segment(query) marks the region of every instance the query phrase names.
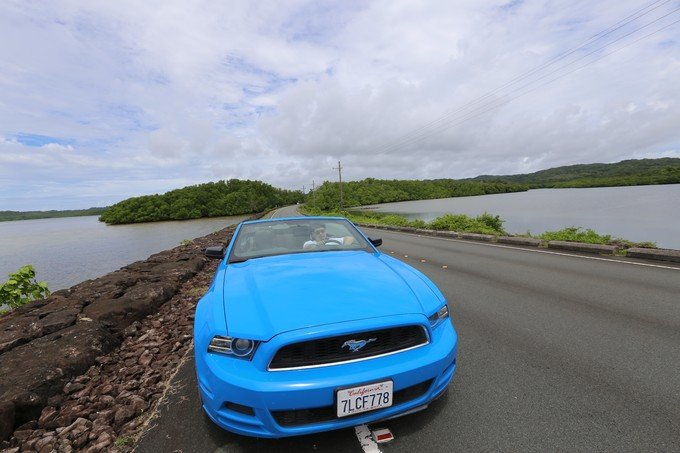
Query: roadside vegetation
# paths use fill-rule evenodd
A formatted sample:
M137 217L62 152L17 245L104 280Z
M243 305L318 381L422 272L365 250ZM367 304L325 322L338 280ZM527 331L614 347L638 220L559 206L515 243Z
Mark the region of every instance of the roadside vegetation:
M449 214L439 217L428 223L421 220L410 220L401 215L376 213L374 212L338 211L323 211L306 206L301 210L310 215L340 216L349 218L353 223L359 223L385 225L408 227L446 231L466 232L499 235L503 235L507 233L502 229L503 220L498 216L493 216L487 213L474 217L461 214Z
M304 206L301 211L308 215L341 216L349 218L352 222L357 223L418 228L435 230L487 234L499 236L508 234L503 228L504 219L486 212L476 217L472 217L461 214L447 214L437 218L430 222L425 222L419 219L411 220L402 215L360 211L325 211ZM551 241L565 241L595 244L616 245L623 249L634 247L656 248L656 244L652 242L635 242L620 238L614 238L610 235L599 234L593 230L572 226L560 230L548 231L536 235L529 233L513 235L519 237L526 237L539 238L546 242Z
M656 248L656 243L648 241L642 242L635 242L620 238L612 238L611 235L603 235L598 233L591 229L585 229L581 227L572 226L560 230L544 232L538 235L533 236L529 233L519 236L536 237L546 241L565 241L597 244L612 245L617 245L624 249L633 247Z
M9 279L0 286L0 315L19 307L33 300L42 299L51 295L46 282L36 280L36 272L32 265L25 265L15 272L9 274Z

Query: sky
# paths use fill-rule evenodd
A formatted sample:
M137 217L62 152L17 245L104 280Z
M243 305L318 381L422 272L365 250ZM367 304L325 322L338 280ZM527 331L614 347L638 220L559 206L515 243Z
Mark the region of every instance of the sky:
M109 205L132 196L160 193L184 186L232 178L261 180L276 187L306 191L328 180L337 180L340 160L343 180L464 178L487 174L525 173L563 165L680 156L680 0L592 0L320 1L53 1L3 0L0 11L0 210L75 209Z

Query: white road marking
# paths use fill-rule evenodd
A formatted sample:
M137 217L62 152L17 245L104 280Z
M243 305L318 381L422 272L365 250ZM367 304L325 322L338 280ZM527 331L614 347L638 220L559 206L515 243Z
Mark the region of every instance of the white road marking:
M378 445L373 439L370 431L367 425L363 424L355 427L355 431L358 439L365 453L380 453L381 451L378 446Z
M433 236L422 235L404 232L392 232L398 234L410 235L417 237L452 242L459 242L469 244L518 250L536 253L540 253L554 255L567 256L577 258L610 262L622 264L627 264L645 267L659 268L680 271L680 267L666 266L658 264L640 263L623 260L619 260L600 257L593 257L553 251L547 250L531 249L514 246L509 246L498 244L493 244L457 239L445 238ZM408 254L403 257L408 257Z

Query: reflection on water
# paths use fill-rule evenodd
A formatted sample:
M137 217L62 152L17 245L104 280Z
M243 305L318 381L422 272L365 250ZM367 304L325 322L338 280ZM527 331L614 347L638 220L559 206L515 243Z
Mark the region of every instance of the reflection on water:
M87 279L95 278L138 260L146 259L150 255L180 245L182 240L203 236L243 220L245 216L110 226L98 221L96 216L77 217L0 222L0 282L5 282L7 274L15 271L23 265L31 264L35 267L38 280L46 280L51 291L69 287Z
M539 233L571 226L590 228L601 234L608 234L637 242L654 241L660 247L680 249L680 184L668 185L598 188L570 189L541 189L516 193L392 203L368 207L381 212L405 214L410 218L428 221L447 213L456 213L476 216L486 211L505 220L504 228L511 233Z

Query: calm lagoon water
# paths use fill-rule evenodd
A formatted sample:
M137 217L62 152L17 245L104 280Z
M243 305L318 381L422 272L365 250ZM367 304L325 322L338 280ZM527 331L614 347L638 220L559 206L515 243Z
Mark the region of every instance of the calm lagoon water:
M465 214L475 216L487 212L505 219L504 227L510 233L539 233L571 226L590 228L600 233L635 241L652 241L662 248L680 249L680 184L669 185L571 189L541 189L515 193L416 201L384 204L364 207L381 212L402 214L412 219L431 220L447 213Z
M47 281L50 291L66 288L85 280L95 278L138 260L142 260L155 253L180 245L182 240L200 237L241 221L245 216L110 226L98 221L96 216L75 217L0 222L0 283L5 281L8 274L27 264L31 264L36 268L37 279Z

